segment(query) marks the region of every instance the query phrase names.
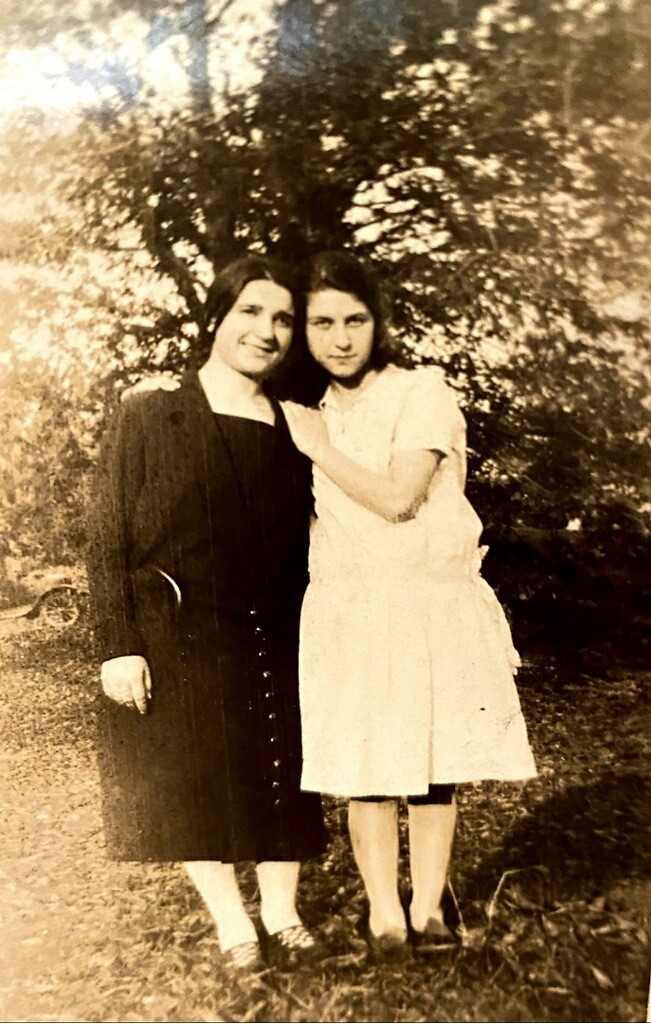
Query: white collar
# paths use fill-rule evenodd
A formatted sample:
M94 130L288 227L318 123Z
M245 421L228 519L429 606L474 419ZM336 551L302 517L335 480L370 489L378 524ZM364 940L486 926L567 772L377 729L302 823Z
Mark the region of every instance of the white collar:
M343 407L337 399L336 394L330 384L323 397L320 401L318 407L322 410L327 408L336 410L341 413L346 413L350 411L366 399L368 395L372 395L380 381L390 376L398 369L394 364L390 364L385 367L380 369L370 384L360 390L350 405Z

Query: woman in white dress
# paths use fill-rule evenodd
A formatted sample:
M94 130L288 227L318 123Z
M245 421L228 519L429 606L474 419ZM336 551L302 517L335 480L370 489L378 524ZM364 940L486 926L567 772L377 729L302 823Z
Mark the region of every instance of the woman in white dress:
M312 261L308 281L307 340L311 355L331 380L317 411L290 404L284 408L295 443L314 463L315 518L310 542L310 582L303 606L300 648L300 688L304 760L302 788L348 797L352 846L369 898L368 939L377 955L399 953L409 937L423 945L451 939L441 908L456 819L454 784L485 779L522 780L536 775L513 676L519 661L505 616L490 586L481 578L480 520L465 497L465 422L454 395L438 368L400 369L386 354L380 297L371 275L347 253L322 253ZM409 797L409 843L412 896L406 920L398 889L398 803L397 797Z

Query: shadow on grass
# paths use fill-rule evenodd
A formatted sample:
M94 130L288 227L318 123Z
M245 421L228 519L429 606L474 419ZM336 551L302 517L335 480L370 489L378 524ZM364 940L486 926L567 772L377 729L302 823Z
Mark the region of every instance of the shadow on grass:
M523 869L539 865L547 870L554 899L589 898L632 876L643 876L649 871L648 785L643 775L636 773L619 774L611 771L603 774L593 783L570 787L538 805L505 837L500 851L483 860L468 879L467 888L474 898L488 898L506 869Z

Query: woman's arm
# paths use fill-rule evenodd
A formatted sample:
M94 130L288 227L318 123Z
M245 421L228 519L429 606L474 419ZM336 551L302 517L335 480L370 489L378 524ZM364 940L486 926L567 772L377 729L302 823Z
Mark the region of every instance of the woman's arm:
M123 405L105 438L93 478L89 495L87 563L90 593L96 627L96 637L100 661L141 653L141 641L136 627L131 568L130 529L131 514L144 479L144 458L142 412L143 398Z
M101 683L105 694L114 701L146 715L152 693L151 678L148 663L141 653L142 645L136 625L131 567L130 532L131 511L144 479L143 426L141 416L142 400L132 400L127 407L123 406L104 442L92 484L91 506L88 518L89 538L87 557L89 588L95 623L96 644L101 662Z
M429 451L399 452L392 455L387 476L378 474L361 466L328 444L316 450L312 461L354 501L392 523L404 522L414 518L419 508L426 497L432 478L438 467L441 457L440 453Z
M295 445L354 501L392 523L403 522L413 518L427 495L428 489L442 457L440 452L423 450L393 453L387 475L379 474L362 466L330 445L326 426L320 412L285 402L283 407Z

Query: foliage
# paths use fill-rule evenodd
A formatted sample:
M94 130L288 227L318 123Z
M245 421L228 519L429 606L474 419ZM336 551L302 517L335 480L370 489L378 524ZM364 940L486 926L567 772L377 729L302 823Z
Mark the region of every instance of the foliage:
M151 313L173 320L181 300L174 288L157 276L146 254L130 250L131 265L125 266L124 253L110 245L92 248L80 231L80 213L75 198L65 194L70 158L66 141L49 135L39 141L35 139L36 127L27 122L4 131L0 189L4 195L0 303L4 332L0 342L0 424L6 443L0 456L0 493L1 555L23 556L36 564L78 561L85 542L84 483L97 449L107 406L112 406L115 382L143 372L143 366L155 363L157 351L142 352L152 335ZM183 340L165 341L157 357L181 356ZM40 159L31 160L35 145Z
M512 607L526 601L533 618L562 620L577 588L584 611L595 575L626 610L640 603L640 580L622 604L623 550L637 560L648 535L642 484L646 462L648 365L642 341L647 330L649 110L640 84L648 68L649 32L640 0L502 0L425 3L421 0L287 0L261 5L258 27L237 0L158 0L134 13L120 0L104 0L82 17L79 7L24 4L5 32L8 39L59 48L79 86L95 89L96 99L57 150L55 135L41 144L44 167L57 170L44 194L65 205L66 218L42 210L18 231L8 260L58 268L62 282L81 264L95 269L46 304L38 292L23 312L23 335L30 315L51 332L60 351L75 349L70 320L99 342L94 362L86 349L76 355L77 392L45 386L43 405L62 406L58 424L83 418L89 433L80 458L68 458L66 425L51 448L47 438L15 453L30 480L1 515L22 546L76 548L80 534L67 514L51 529L29 509L47 466L58 463L68 507L78 504L78 474L91 456L106 393L150 367L177 370L196 339L211 330L211 284L224 262L245 249L274 251L300 260L321 247L347 245L376 263L393 297L396 342L419 360L440 362L461 394L470 421L472 498L486 524L496 580ZM27 115L7 137L18 168L39 127ZM245 35L248 78L231 70L238 32ZM169 91L150 71L156 61L171 76ZM11 398L25 418L27 396Z

